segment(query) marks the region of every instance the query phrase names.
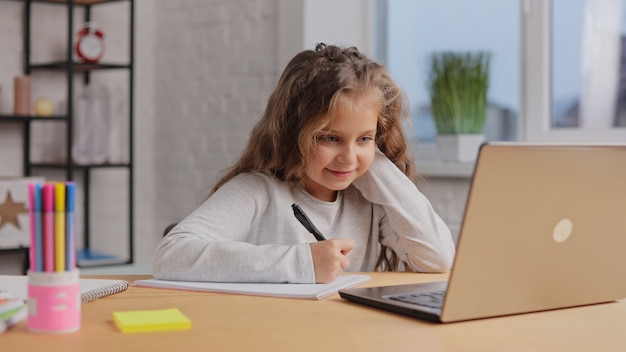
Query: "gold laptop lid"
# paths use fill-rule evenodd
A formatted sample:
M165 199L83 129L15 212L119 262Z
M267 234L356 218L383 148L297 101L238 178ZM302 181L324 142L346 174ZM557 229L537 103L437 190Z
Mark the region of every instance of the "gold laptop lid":
M611 301L626 297L626 146L578 146L503 144L483 145L477 162L458 245L458 249L441 318L444 322L529 312Z

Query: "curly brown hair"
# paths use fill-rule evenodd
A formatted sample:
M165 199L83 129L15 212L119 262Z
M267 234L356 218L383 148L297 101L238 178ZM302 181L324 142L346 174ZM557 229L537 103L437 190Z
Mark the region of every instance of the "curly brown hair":
M409 178L414 179L414 165L408 151L408 143L402 126L409 113L407 98L393 80L385 67L366 57L355 47L342 47L321 43L313 50L306 50L299 53L288 63L267 103L266 109L261 119L252 130L248 143L240 159L221 176L211 193L240 173L263 172L295 185L302 182L306 166L311 158L317 134L328 125L340 100L345 98L354 99L372 96L378 100L379 113L376 137L377 147ZM399 261L397 255L383 246L375 269L392 271L397 269Z

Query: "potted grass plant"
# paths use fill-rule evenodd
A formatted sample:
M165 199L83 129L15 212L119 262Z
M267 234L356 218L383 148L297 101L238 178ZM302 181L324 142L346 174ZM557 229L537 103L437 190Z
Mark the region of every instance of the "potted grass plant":
M447 52L436 52L431 56L430 74L428 84L431 100L431 110L437 132L437 144L444 159L465 162L475 160L479 147L484 141L483 131L485 123L487 108L487 94L489 82L490 54L486 52Z

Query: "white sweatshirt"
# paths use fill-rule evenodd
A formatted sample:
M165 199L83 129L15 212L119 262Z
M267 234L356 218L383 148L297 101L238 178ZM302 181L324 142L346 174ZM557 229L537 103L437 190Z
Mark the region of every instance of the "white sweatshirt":
M452 267L455 249L449 229L434 211L426 198L408 178L378 150L370 169L345 190L339 192L336 200L332 202L318 200L300 187L295 187L262 173L240 174L222 186L198 208L183 220L162 239L154 252L152 264L154 276L159 279L174 280L227 282L270 282L315 283L314 267L309 245L315 239L294 216L291 205L297 203L326 238L349 238L355 241L356 247L346 255L352 264L347 271L374 271L381 244L391 248L416 272L446 272Z

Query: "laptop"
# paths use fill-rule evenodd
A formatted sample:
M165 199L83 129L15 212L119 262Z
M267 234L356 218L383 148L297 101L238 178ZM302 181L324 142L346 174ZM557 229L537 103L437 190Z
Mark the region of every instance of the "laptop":
M455 261L448 281L440 282L339 290L340 297L349 301L436 322L445 323L541 311L614 301L626 297L626 145L545 145L495 143L482 145L475 167L458 243Z

